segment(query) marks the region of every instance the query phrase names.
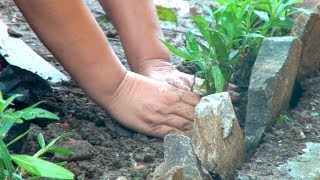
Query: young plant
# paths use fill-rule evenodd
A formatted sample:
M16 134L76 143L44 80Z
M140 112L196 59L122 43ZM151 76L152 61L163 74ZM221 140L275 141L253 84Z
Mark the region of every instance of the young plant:
M294 13L304 11L293 6L293 5L301 1L299 0L215 0L216 6L211 8L200 4L208 15L206 16L192 16L191 18L197 29L201 34L199 39L199 35L191 31L185 32L184 49L178 49L163 40L164 44L172 53L185 59L186 63L194 64L199 70L194 76L205 79L201 88L205 88L207 94L212 94L217 92L221 92L226 90L235 66L239 60L245 59L249 52L256 54L261 44L263 38L269 36L279 35L291 28L292 22L289 17Z
M67 170L62 167L50 162L44 160L39 157L45 153L50 151L59 153L68 154L73 154L70 151L60 148L55 147L54 144L61 138L70 135L69 133L64 134L56 138L52 141L46 146L43 136L40 134L38 138L41 149L33 156L23 155L16 155L12 154L7 150L8 146L12 144L27 134L31 130L29 130L16 138L7 144L5 144L3 140L9 132L11 128L14 124L20 124L24 121L31 120L37 118L43 118L55 120L59 120L58 116L50 112L40 108L36 108L41 102L35 104L31 106L24 109L15 111L13 107L12 109L13 101L17 98L23 96L18 94L13 95L7 99L4 99L0 90L0 179L22 179L22 175L26 172L33 176L39 177L43 177L59 179L73 179L74 174ZM13 164L14 161L18 166L16 170Z

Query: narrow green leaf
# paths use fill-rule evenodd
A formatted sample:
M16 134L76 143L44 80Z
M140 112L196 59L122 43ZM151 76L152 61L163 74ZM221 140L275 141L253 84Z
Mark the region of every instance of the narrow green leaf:
M212 75L214 79L214 86L215 84L216 93L222 92L224 91L225 81L224 77L219 67L217 66L213 66L212 69Z
M27 135L33 128L28 129L26 132L25 132L22 134L18 136L8 143L5 145L8 147L13 144L19 140L23 137Z
M19 94L15 94L11 96L6 100L5 101L5 102L2 109L2 111L3 113L5 109L17 98L22 96L24 95Z
M1 159L1 155L0 157L0 180L4 180L5 178L5 174L4 173L5 169L3 160Z
M178 23L178 19L175 13L172 9L163 7L162 6L158 6L156 7L158 16L160 20L164 21L168 21L176 23Z
M54 146L52 146L49 150L49 151L61 154L68 155L73 155L76 154L72 151L62 148Z
M185 42L185 46L190 55L195 58L199 58L200 56L199 46L199 42L197 40L195 36L192 32L188 31L188 33L187 31L185 35L186 37Z
M69 133L65 133L53 139L47 146L47 148L51 148L59 139L70 136L70 134L71 136L73 132L67 132Z
M239 50L233 50L229 55L229 60L228 58L229 61L234 59L239 53Z
M31 108L33 109L28 109L25 111L22 110L22 113L21 118L23 118L25 120L31 120L37 118L43 118L57 120L60 118L55 114L43 109L39 108ZM18 112L19 114L19 111L16 111L16 113Z
M55 163L59 166L63 166L62 167L66 165L68 162L66 161L61 162Z
M223 62L227 60L228 60L228 56L229 56L228 54L226 45L222 36L223 36L220 32L213 30L211 35L213 44L216 51L218 61L222 63Z
M11 157L14 162L16 163L25 170L31 174L37 176L49 178L62 179L73 179L75 175L71 172L62 167L50 162L43 160L42 159L26 155L12 155Z
M0 141L0 156L3 162L3 163L8 171L8 175L10 180L12 177L12 173L14 172L14 168L10 157L10 154L6 146L2 140L1 138Z
M12 173L12 176L14 180L23 180L23 178L19 175L15 173ZM4 173L7 177L9 174L7 170L5 170Z
M41 150L42 149L46 147L45 140L42 134L43 133L38 133L38 142L40 146Z
M46 102L44 101L40 101L28 107L21 110L22 111L27 111L36 107L40 105L40 104Z
M250 33L248 34L244 34L243 37L250 38L266 38L262 35L257 33Z
M192 16L191 18L197 27L204 38L208 43L211 47L212 42L211 41L211 34L209 30L209 25L207 21L204 17L200 16Z
M169 50L171 52L176 55L185 59L190 60L194 58L189 54L188 53L178 49L173 46L167 42L162 40L160 40Z
M14 124L15 124L16 120L15 118L7 114L3 114L1 118L4 122L5 123L1 126L0 127L0 138L3 139L4 137Z
M268 22L270 20L269 16L267 12L258 10L254 10L254 13L261 19L266 22Z

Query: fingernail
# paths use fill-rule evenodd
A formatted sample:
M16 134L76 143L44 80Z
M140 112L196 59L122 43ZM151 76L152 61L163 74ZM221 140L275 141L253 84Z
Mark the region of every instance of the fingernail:
M187 131L194 129L193 128L193 123L189 123L185 125L184 130Z

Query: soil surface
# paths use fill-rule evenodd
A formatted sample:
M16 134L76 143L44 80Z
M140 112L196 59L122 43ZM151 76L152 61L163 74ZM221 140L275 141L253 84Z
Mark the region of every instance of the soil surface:
M163 161L163 140L149 137L133 132L121 126L115 121L103 110L92 101L88 97L72 80L70 82L57 84L53 85L54 91L48 94L43 98L46 102L47 109L59 114L61 120L50 123L38 123L30 125L35 129L28 135L28 139L24 149L24 153L33 154L38 150L37 135L40 131L48 141L66 132L74 131L71 137L61 141L60 145L76 151L77 155L70 157L61 157L56 155L48 154L49 160L57 161L68 160L66 167L75 173L78 179L116 179L119 177L125 177L128 179L146 179L149 173L153 172L155 167ZM283 118L279 120L275 126L265 136L263 142L259 147L257 153L252 156L239 172L240 175L246 174L253 179L264 177L274 174L281 174L281 172L276 170L279 165L285 162L289 158L301 154L306 142L320 142L320 73L315 73L301 83L302 91L301 97L297 102L297 106L292 108L287 112L283 112ZM67 74L59 63L41 43L32 31L12 1L6 0L0 1L0 18L14 31L23 35L21 39L25 41L32 49L58 69ZM125 64L125 57L116 33L113 27L99 21L104 31L122 62ZM169 40L177 44L181 44L181 39L177 38L181 35L180 31L173 30L165 27L164 31ZM96 18L101 17L101 10L94 1L87 1ZM179 59L174 59L177 65Z

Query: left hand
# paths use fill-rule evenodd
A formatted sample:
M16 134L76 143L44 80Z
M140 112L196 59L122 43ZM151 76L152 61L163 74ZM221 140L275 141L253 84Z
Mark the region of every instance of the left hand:
M151 59L153 60L148 60L141 63L137 71L140 74L148 77L158 81L165 82L173 86L182 90L187 90L188 92L193 84L194 84L194 89L196 93L199 89L203 81L203 79L198 78L194 79L194 76L178 71L170 62L159 59ZM195 79L195 84L194 82Z
M194 85L194 92L198 92L200 88L203 81L203 79L197 78L194 79L194 76L178 71L170 62L160 59L154 59L150 60L147 60L140 64L140 65L136 72L140 74L148 77L158 81L165 82L175 87L180 89L189 91L190 90L192 85ZM228 86L228 90L227 90L230 96L232 101L235 102L239 101L240 98L240 94L236 92L237 88L237 86L233 84L229 84ZM205 90L200 90L203 91Z

